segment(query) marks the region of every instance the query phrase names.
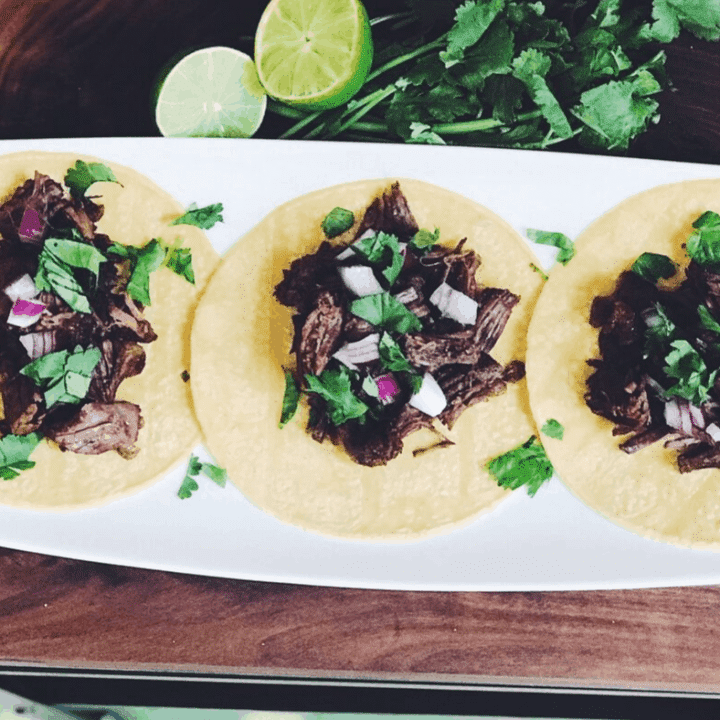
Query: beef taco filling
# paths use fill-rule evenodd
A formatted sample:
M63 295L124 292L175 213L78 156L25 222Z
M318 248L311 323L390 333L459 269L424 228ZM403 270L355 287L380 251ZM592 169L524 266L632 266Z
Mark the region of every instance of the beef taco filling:
M439 244L439 230L420 229L397 182L369 205L356 229L352 213L336 207L322 223L326 236L344 235L340 241L324 240L316 252L294 260L273 292L279 303L295 309L292 350L296 359L296 369L287 372L282 424L288 421L301 395L306 395L311 409L307 429L315 441L342 445L355 462L368 466L385 465L402 452L404 438L419 428L435 428L436 419L450 430L464 409L504 392L508 384L524 378L524 364L516 359L503 366L490 355L520 298L507 289L479 286L476 276L482 258L462 240L450 249ZM446 447L453 444L445 438L436 447Z
M627 436L618 447L630 455L656 442L662 442L667 449L677 450L677 466L682 474L698 469L720 467L720 258L720 215L707 211L692 224L695 229L684 246L690 260L683 280L674 287L662 287L662 279L674 278L678 267L663 254L643 253L628 271L622 272L612 295L594 297L590 312L590 324L599 330L599 358L587 361L594 371L587 379L586 403L592 412L614 422L613 434Z
M124 379L141 374L147 361L144 347L158 338L149 321L143 317L144 306L150 302L148 292L149 273L163 264L177 266L179 248L166 248L156 239L139 248L125 246L97 230L105 209L85 192L97 180L117 182L111 170L100 164L79 162L65 175L64 184L38 172L16 189L0 207L0 444L0 477L11 479L34 464L27 458L43 437L51 440L62 450L88 456L114 451L128 460L137 454L136 442L143 420L140 405L115 398ZM191 265L185 264L186 280L192 275Z

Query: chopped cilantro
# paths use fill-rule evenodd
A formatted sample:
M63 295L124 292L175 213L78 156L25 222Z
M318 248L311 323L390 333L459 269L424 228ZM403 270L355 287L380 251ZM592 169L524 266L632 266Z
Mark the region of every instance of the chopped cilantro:
M422 325L418 317L410 311L399 301L387 292L377 294L355 299L349 306L350 312L376 326L386 330L401 333L416 332L422 330Z
M543 270L534 263L530 263L530 265L531 269L539 274L544 281L548 281L549 277Z
M416 372L415 368L411 365L403 353L398 343L392 337L389 333L384 332L381 337L378 346L380 360L384 368L390 371Z
M77 160L74 167L68 170L64 179L64 183L69 189L73 197L81 197L85 195L90 186L97 182L112 182L120 184L111 169L102 163L88 163L81 160Z
M42 437L37 431L29 434L20 436L11 434L0 438L0 479L11 480L17 477L21 471L34 467L35 462L29 460L30 455L38 445Z
M171 222L170 225L179 225L184 224L198 227L206 230L212 228L217 222L223 222L222 212L224 208L222 203L211 204L202 208L198 208L196 203L192 203L184 214Z
M224 469L210 463L204 463L193 454L190 459L186 473L177 494L179 498L184 499L191 497L192 493L200 488L196 479L201 472L221 487L225 487L227 479L227 474Z
M323 220L321 224L322 229L327 238L332 238L341 234L351 228L354 222L354 216L352 212L346 209L340 207L336 207L329 212Z
M89 243L57 238L50 238L45 241L39 257L38 269L34 281L38 289L52 292L60 297L75 311L87 314L91 313L90 304L83 288L75 276L73 268L85 269L92 273L97 281L100 264L106 260L103 254Z
M285 371L285 390L282 404L281 417L279 423L279 428L282 428L294 415L297 409L300 395L300 390L291 371Z
M571 260L575 252L574 246L572 240L562 233L558 232L545 231L534 229L527 229L527 235L530 240L537 243L552 246L558 248L557 261L565 265Z
M686 250L689 257L699 264L716 270L720 268L720 215L712 211L707 211L694 221L692 225L695 230L688 239L686 245Z
M340 425L351 419L360 418L364 416L368 409L367 405L356 397L352 391L349 370L345 365L338 370L325 370L318 376L310 374L304 375L308 385L308 391L316 393L326 400L331 421L335 426Z
M673 261L665 255L649 252L645 252L639 256L630 269L644 279L652 283L657 283L660 278L668 279L676 273L677 267Z
M564 428L560 422L552 418L545 423L541 429L541 432L549 437L560 440L562 440L564 436Z
M426 249L431 247L439 242L440 234L440 230L437 228L432 232L426 229L420 229L413 237L409 243L418 249Z
M656 315L645 330L645 340L644 357L647 358L660 353L665 353L669 341L675 336L676 330L676 326L667 315L664 309L659 303L655 303Z
M378 267L390 286L395 282L403 266L404 257L401 253L397 236L385 233L381 231L353 243L350 248L370 263Z
M665 374L679 381L674 386L665 391L666 396L678 396L686 399L696 405L700 405L708 400L710 390L714 383L718 370L710 372L702 358L687 340L676 340L671 343L672 350L665 358L666 365L664 369Z
M500 486L514 490L525 485L530 498L534 496L542 484L548 480L553 475L553 467L537 437L533 435L523 444L491 460L486 466L489 472L493 475Z
M83 400L87 394L93 372L101 357L101 352L98 348L91 346L84 350L78 345L71 354L67 349L46 354L36 359L21 369L20 373L30 378L44 393L45 404L48 409L59 402L71 404L76 404Z
M162 265L181 277L191 284L195 285L195 278L192 263L192 254L190 249L181 247L182 242L182 238L177 238L173 244L168 246L159 239L158 239L165 251L165 259Z
M720 325L711 314L706 306L700 305L698 308L698 313L702 326L711 331L720 334Z

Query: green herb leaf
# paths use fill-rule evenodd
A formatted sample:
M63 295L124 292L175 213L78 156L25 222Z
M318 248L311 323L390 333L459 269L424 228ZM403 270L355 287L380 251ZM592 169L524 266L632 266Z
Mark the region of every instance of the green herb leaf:
M0 479L9 480L16 478L22 470L30 469L35 466L35 462L29 461L29 457L42 439L42 435L38 431L25 435L6 435L0 439Z
M335 207L326 215L321 224L322 229L327 238L331 238L335 237L345 232L353 226L354 222L354 214L349 210L339 207Z
M698 313L702 326L711 331L720 334L720 325L711 314L705 305L700 305L698 308Z
M531 269L539 274L544 281L548 281L549 277L542 269L535 264L534 263L530 263L530 265Z
M184 214L171 222L170 225L179 225L184 224L198 227L202 229L209 229L219 222L223 222L222 212L224 208L222 203L211 204L202 208L198 208L196 203L192 203Z
M571 260L575 252L573 241L562 233L538 230L534 229L527 229L527 237L534 242L559 248L556 260L565 266Z
M125 258L129 258L131 262L131 274L127 286L127 291L130 297L146 306L151 305L150 292L150 274L157 269L167 260L168 248L157 239L153 239L141 247L123 245L115 243L108 249L108 253L115 254ZM191 258L177 252L184 249L179 248L172 255L172 267L168 264L171 269L188 278L188 273L194 283L192 271ZM187 261L188 265L182 266Z
M486 466L489 472L493 475L500 486L514 490L525 485L530 498L534 496L542 484L548 480L553 475L553 467L537 437L533 435L527 441L516 448L493 459Z
M80 402L86 397L93 372L101 357L101 352L98 348L91 346L84 350L78 344L72 353L66 350L49 353L33 361L19 371L30 378L44 393L45 404L48 409L59 402L71 404L76 404Z
M74 167L67 170L64 182L74 197L81 197L85 195L90 186L97 182L112 182L120 184L111 169L102 163L88 163L81 160L77 160Z
M403 334L422 330L422 324L418 317L410 311L399 301L387 292L367 296L354 300L349 307L350 312L375 326L386 330Z
M655 253L645 252L639 256L631 268L632 271L644 279L652 283L657 283L660 278L668 279L676 273L677 267L673 261L665 255Z
M549 437L560 440L562 440L564 436L564 428L560 422L551 418L545 423L541 429L541 432Z
M697 406L705 402L709 397L709 391L713 385L718 371L709 372L708 368L700 355L686 340L674 340L670 346L674 348L665 358L666 365L663 371L670 377L678 380L677 384L665 391L666 396L678 396L686 399Z
M647 358L658 354L667 352L666 348L676 332L676 326L667 315L664 309L659 303L655 303L655 308L657 316L648 326L645 331L645 338L644 357Z
M411 122L410 127L411 134L407 141L408 143L425 144L444 145L446 144L442 137L432 131L431 126L423 123L415 122Z
M397 236L380 231L374 235L363 238L353 243L350 248L371 264L378 267L390 286L394 283L402 268L404 261L404 257L401 253Z
M227 480L227 472L222 468L213 464L201 462L198 457L192 455L190 459L186 473L177 494L179 498L184 499L191 497L192 493L199 489L199 486L196 479L201 473L221 487L225 487Z
M418 392L423 379L415 367L410 364L397 342L389 333L385 332L381 337L378 345L379 355L381 363L386 370L393 372L400 372L404 374L412 388L414 394Z
M294 415L297 409L300 395L300 390L291 371L285 371L285 390L282 405L281 416L279 424L279 428L283 428Z
M440 230L437 228L432 232L426 229L421 228L413 237L409 243L415 247L423 250L431 247L439 242L440 234Z
M347 366L342 366L339 371L325 370L318 376L306 373L305 378L308 385L308 391L316 393L326 400L331 421L335 426L340 425L351 419L360 418L369 410L368 406L354 395L351 386L351 378Z
M448 68L462 61L464 56L464 50L478 42L495 18L505 5L505 0L486 0L479 2L468 0L456 9L455 23L448 34L447 50L439 54L447 69Z
M694 231L687 240L686 249L688 256L701 265L714 269L720 268L720 215L713 211L707 211L693 222Z
M177 238L175 242L169 246L159 240L165 251L165 258L163 265L170 270L184 279L191 284L195 285L195 278L192 263L192 253L190 249L181 247L182 242L182 238Z
M49 238L45 242L39 256L37 272L34 281L38 289L51 292L62 298L74 311L88 314L92 312L85 291L75 276L73 267L85 269L91 272L97 281L99 265L107 259L93 246L88 243L56 238Z

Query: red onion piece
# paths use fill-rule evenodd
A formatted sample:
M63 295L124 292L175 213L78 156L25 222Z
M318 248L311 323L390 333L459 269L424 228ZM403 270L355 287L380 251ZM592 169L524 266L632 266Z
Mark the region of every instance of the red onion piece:
M701 409L693 404L690 403L688 406L692 421L694 426L701 429L705 428L705 421L703 413Z
M7 319L8 325L25 328L34 324L39 320L42 313L46 306L42 303L35 302L28 300L18 299L15 303Z
M395 380L392 375L386 374L375 379L379 392L379 399L384 403L391 402L394 397L399 393L399 388Z
M18 231L21 241L37 244L41 243L41 238L44 228L44 223L36 209L27 206L23 215Z
M664 418L667 425L675 429L679 430L682 428L680 411L677 399L671 399L665 403L664 410Z

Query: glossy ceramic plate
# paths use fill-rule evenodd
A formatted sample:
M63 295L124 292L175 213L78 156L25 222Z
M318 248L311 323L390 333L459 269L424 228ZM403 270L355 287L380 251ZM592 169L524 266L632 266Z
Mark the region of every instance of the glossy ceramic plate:
M54 555L130 566L233 578L320 585L415 590L556 590L720 584L720 553L682 549L642 538L618 527L584 506L555 477L531 500L523 490L515 492L493 512L454 532L407 544L377 543L329 539L282 523L252 506L231 484L223 490L209 480L187 501L176 497L184 473L182 465L146 491L100 508L60 514L0 508L0 545ZM522 235L528 227L560 231L574 238L592 221L626 197L659 184L697 178L720 177L718 166L536 152L432 146L212 139L117 138L0 142L0 153L33 150L79 152L127 165L148 176L184 205L223 202L225 222L207 232L221 254L279 204L316 189L353 180L384 177L415 178L443 186L479 202L510 222ZM553 249L533 245L542 264L552 264Z

